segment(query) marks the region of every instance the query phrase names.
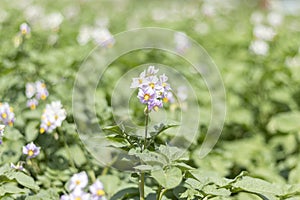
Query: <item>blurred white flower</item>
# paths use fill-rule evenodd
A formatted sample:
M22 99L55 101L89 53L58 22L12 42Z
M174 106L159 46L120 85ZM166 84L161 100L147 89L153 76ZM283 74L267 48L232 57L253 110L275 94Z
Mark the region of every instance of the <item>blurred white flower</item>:
M115 42L115 40L107 28L94 28L92 34L92 38L93 38L95 43L103 47L112 47Z
M279 14L281 13L275 12L270 12L267 17L267 19L270 25L274 27L276 27L282 24L283 19L283 15Z
M253 32L254 36L258 39L269 41L273 40L273 39L276 34L276 32L272 29L274 28L262 25L256 25L254 28Z
M181 53L185 53L186 50L190 47L190 43L188 37L185 33L181 32L176 32L174 35L174 41L176 46L176 50L177 52L183 54Z
M84 45L88 43L91 39L91 37L92 27L86 26L84 26L80 28L79 33L77 37L77 41L80 45Z
M63 21L63 15L61 13L57 12L53 13L52 13L44 17L46 18L44 24L43 23L44 28L49 29L51 29L55 31L58 30L60 26Z
M257 24L261 24L263 22L264 18L263 14L260 12L256 11L252 13L250 19L251 23L255 25Z
M27 107L28 107L32 110L36 109L37 104L38 106L38 101L34 98L35 99L31 99L27 100Z
M209 31L209 26L204 22L200 23L197 23L194 29L199 33L203 35L206 35Z
M212 17L215 16L216 12L215 7L210 3L205 3L202 5L202 9L201 10L204 15L208 17Z
M31 5L27 7L26 7L24 11L24 13L26 20L32 24L36 23L38 20L39 22L39 20L44 18L44 11L43 7L36 5Z
M26 91L25 91L27 99L28 98L32 98L36 93L36 87L35 83L27 83L26 86Z
M29 35L31 31L31 29L27 23L22 23L20 26L20 33L23 35Z
M254 54L259 55L260 55L264 56L268 54L269 48L269 47L268 43L262 40L256 40L252 41L249 48Z

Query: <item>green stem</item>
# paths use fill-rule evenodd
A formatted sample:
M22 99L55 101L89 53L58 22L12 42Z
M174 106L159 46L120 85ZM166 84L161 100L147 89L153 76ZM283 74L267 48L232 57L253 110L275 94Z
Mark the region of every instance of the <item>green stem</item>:
M161 185L160 188L160 190L158 196L157 195L157 200L161 200L164 194L167 190L168 189L161 189Z
M75 165L75 164L71 155L71 152L66 140L64 136L64 132L63 134L59 128L58 127L57 131L62 138L62 139L64 143L64 145L68 154L70 161L71 166L74 168L76 168Z
M148 104L145 111L145 116L146 114L145 119L145 130L144 145L142 147L142 151L141 149L142 153L145 149L147 145L147 141L148 127L149 117L148 108Z
M144 187L145 173L143 172L141 172L140 176L139 185L140 199L140 200L144 200L145 199L144 196Z
M148 108L148 104L145 110L145 131L144 144L141 149L141 152L143 152L147 146L147 142L148 126L149 117ZM145 172L141 172L140 174L139 187L140 196L140 200L144 200L145 199L144 196L145 196L144 193L145 177Z

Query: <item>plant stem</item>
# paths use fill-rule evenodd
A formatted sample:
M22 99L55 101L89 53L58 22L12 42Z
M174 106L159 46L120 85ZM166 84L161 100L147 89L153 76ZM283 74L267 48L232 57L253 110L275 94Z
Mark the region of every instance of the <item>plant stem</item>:
M148 126L149 117L148 108L148 104L145 110L145 130L144 145L142 145L141 152L143 152L147 146L147 142ZM140 196L140 200L144 200L145 199L144 197L144 193L145 177L145 172L141 172L140 174L139 187Z
M64 145L65 147L70 160L69 160L72 167L75 168L76 168L75 163L74 163L72 155L68 144L67 143L66 138L65 140L64 134L60 129L59 127L57 130L57 131L61 137L64 143Z
M141 172L140 176L139 185L140 199L140 200L144 200L145 199L144 196L144 185L145 173L143 172Z
M157 200L161 200L164 194L167 190L168 189L161 189L159 192Z
M148 105L147 105L145 113L145 130L144 145L142 147L142 153L144 151L147 145L147 141L148 127L149 116L148 109Z

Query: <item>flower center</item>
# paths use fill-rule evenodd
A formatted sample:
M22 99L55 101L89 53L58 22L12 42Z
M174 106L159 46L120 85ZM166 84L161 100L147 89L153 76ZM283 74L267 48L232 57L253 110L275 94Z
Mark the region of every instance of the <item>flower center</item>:
M31 104L30 107L31 110L33 110L37 107L36 106L35 104Z
M81 197L76 197L75 200L81 200Z
M147 100L145 101L149 100L150 96L149 94L145 94L144 96L144 100Z
M170 100L166 97L164 97L163 100L164 103L166 103Z
M76 180L75 183L77 185L78 185L82 182L80 180Z
M7 118L7 114L6 113L2 113L2 118L6 119Z
M156 86L155 85L154 83L150 83L149 85L152 89Z
M44 94L42 94L41 97L42 100L45 100L46 99L46 95Z
M40 132L42 135L45 131L45 129L44 128L40 128Z
M101 189L98 189L97 192L97 196L102 196L106 193Z
M28 156L33 156L34 153L33 150L29 150L28 152Z

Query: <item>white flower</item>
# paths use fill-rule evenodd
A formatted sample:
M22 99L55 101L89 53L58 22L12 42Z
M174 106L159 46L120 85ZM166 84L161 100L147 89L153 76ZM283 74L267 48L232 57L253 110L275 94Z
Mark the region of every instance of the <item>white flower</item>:
M61 13L57 12L53 13L51 13L51 14L45 17L46 18L45 20L44 27L50 29L55 30L59 29L59 27L63 21L63 17Z
M31 31L31 30L28 24L26 23L22 23L20 26L20 31L22 35L29 35Z
M55 128L60 127L62 123L65 119L66 117L66 113L65 109L63 109L60 101L55 101L50 104L47 104L42 116L42 121L40 127L40 133L48 132L48 133L52 132Z
M261 24L263 22L264 18L263 14L260 12L256 12L258 11L254 12L253 12L250 18L250 20L253 24L257 25L255 24Z
M283 18L283 17L280 13L276 12L270 12L267 17L267 19L270 25L274 27L276 27L282 24Z
M82 188L76 188L70 195L70 200L91 200L90 195L90 194L85 192L80 189Z
M82 171L84 172L82 172L75 174L71 177L68 189L71 191L75 189L81 189L87 186L88 182L88 177L86 173L86 172Z
M95 28L92 33L92 38L94 39L95 43L101 45L99 46L108 47L112 47L115 42L115 40L111 34L108 29L104 28Z
M189 48L190 44L188 38L186 34L182 32L176 32L174 35L174 40L176 47L176 51L180 53L183 53Z
M267 55L268 51L269 51L269 47L268 43L264 42L266 41L260 40L255 40L251 42L249 49L254 53L257 55L263 55L263 56Z
M92 38L92 34L91 34L93 30L91 27L85 26L81 28L80 29L79 33L77 37L77 41L80 45L84 45L88 43L91 39Z
M255 25L253 32L254 36L258 39L269 41L273 40L273 39L276 34L274 30L273 29L273 28L262 25L257 25L256 27Z
M105 195L103 184L98 180L96 180L89 188L90 191L92 195L92 199L95 200L103 200L105 199L104 195Z
M25 94L26 92L26 97L29 98L31 98L35 95L36 91L35 83L27 83L26 86L26 90Z

